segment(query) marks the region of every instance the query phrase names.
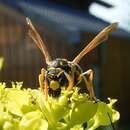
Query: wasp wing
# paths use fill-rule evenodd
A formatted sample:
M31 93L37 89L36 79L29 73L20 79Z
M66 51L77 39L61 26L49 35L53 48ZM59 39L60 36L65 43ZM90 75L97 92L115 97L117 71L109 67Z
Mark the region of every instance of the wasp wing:
M118 23L112 23L112 24L102 30L89 44L76 56L72 62L73 63L78 63L84 55L85 55L97 46L108 38L109 33L114 31L117 27Z
M38 46L45 58L47 64L49 64L51 60L51 58L47 49L39 34L36 30L31 21L29 18L26 18L27 25L29 26L29 35L33 40L37 46Z

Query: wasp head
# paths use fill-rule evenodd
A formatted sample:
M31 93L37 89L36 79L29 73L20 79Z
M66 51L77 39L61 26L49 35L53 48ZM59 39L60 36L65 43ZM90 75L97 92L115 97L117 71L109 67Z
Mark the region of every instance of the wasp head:
M49 87L50 91L55 91L54 93L56 94L56 90L57 91L61 91L60 87L66 87L68 85L68 81L66 76L65 73L66 73L70 74L71 72L71 67L69 63L66 59L62 59L58 58L56 59L49 64L47 68L47 78L49 83ZM53 93L52 95L54 96Z

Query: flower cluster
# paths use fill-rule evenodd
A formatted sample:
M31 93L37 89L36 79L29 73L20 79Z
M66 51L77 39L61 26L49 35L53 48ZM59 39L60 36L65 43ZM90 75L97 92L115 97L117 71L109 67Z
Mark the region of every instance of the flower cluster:
M91 99L90 98L88 94L79 94L78 92L78 88L75 87L72 91L67 92L69 91L63 89L62 92L61 96L58 98L54 98L50 96L48 96L48 100L45 100L45 98L43 94L40 90L36 89L27 89L21 88L23 84L19 83L14 83L12 84L12 88L7 88L5 84L6 83L0 83L0 130L94 130L100 126L105 126L115 122L118 120L120 116L118 111L117 111L112 108L114 103L116 102L116 99L108 99L110 103L106 104L106 103L99 100L96 101Z

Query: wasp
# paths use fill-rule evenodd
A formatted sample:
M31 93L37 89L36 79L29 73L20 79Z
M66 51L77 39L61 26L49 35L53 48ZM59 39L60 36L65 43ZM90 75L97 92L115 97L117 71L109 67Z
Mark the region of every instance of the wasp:
M26 18L27 24L29 28L29 36L30 36L41 51L45 59L47 65L47 69L42 68L41 70L41 74L39 76L39 82L41 90L43 90L46 99L47 101L48 95L50 95L54 97L59 97L61 93L61 88L63 87L69 91L71 91L72 90L74 86L79 86L79 85L82 81L86 84L86 88L89 92L90 97L95 98L96 98L95 95L93 87L93 71L94 70L90 69L84 72L83 71L79 65L80 60L87 54L97 46L101 43L105 41L108 37L109 33L114 31L117 27L118 23L113 23L105 28L88 44L86 46L72 61L68 61L67 59L57 58L54 60L53 61L48 51L46 46L29 18Z

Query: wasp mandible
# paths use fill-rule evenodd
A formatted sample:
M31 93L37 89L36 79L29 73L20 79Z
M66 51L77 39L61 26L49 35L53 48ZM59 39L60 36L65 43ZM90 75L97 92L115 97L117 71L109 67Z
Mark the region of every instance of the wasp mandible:
M68 91L71 91L73 88L73 86L79 86L79 84L83 81L86 85L87 90L89 91L90 97L95 98L96 98L94 93L93 86L93 70L90 69L85 72L84 73L78 63L82 58L92 50L101 43L106 40L110 32L113 32L117 27L118 23L113 23L104 29L88 44L86 46L72 61L68 61L67 59L57 58L54 60L53 61L44 43L39 34L36 30L34 26L29 18L26 18L27 24L29 27L29 35L33 40L37 46L38 46L42 53L45 59L47 65L47 69L42 68L41 70L41 74L39 76L39 82L41 90L44 92L46 100L47 100L48 96L48 94L54 97L56 97L60 96L61 92L61 87L65 87Z

